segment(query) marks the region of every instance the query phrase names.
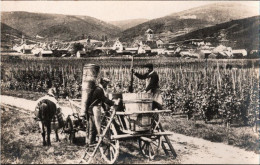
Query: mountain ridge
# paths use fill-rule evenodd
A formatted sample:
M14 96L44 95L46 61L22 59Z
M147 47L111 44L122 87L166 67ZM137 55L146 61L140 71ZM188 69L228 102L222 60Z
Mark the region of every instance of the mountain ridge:
M124 41L129 40L133 40L137 37L143 36L145 32L148 28L152 29L158 38L164 38L167 40L175 37L179 35L184 34L206 27L213 26L220 23L227 22L233 20L250 17L258 14L249 8L245 7L241 4L237 3L231 3L217 2L219 3L210 4L202 6L171 14L164 17L153 19L126 30L121 33L120 38ZM164 33L168 33L169 38L163 34Z
M138 25L142 23L146 22L150 19L141 18L137 18L139 19L129 19L125 20L113 21L109 21L108 23L112 24L122 29L123 30L125 30Z
M116 37L117 33L121 31L118 27L97 19L93 17L85 16L80 16L57 14L34 13L26 12L1 12L1 22L30 36L43 35L43 37L52 39L71 40L81 37L81 35L85 34L94 38L100 38L104 35L111 37ZM53 27L60 27L58 29L66 29L60 32L55 28L52 30Z
M234 20L209 27L197 30L187 34L180 36L177 37L171 40L171 42L182 41L192 39L205 39L210 41L214 43L220 44L222 39L229 42L226 44L231 47L237 49L258 50L259 44L259 35L255 35L260 33L259 32L259 22L260 16L253 16L255 17L251 17L242 19Z

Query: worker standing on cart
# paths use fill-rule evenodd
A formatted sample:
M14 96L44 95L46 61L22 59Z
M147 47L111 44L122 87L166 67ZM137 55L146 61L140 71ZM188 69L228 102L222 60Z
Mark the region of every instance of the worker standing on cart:
M87 145L95 144L96 142L96 138L97 134L99 137L101 134L101 114L102 110L104 111L108 110L107 109L105 105L106 103L108 106L112 106L119 103L116 102L111 100L106 97L106 88L110 81L108 78L101 78L100 80L100 84L95 87L92 94L90 102L90 105L87 112L89 116L88 126L87 133L87 141L86 139Z
M140 74L134 71L136 70L132 69L132 71L137 78L142 79L146 79L146 88L144 92L147 93L152 93L153 95L153 109L157 109L161 110L162 108L162 100L161 93L159 87L159 77L157 73L158 72L155 72L153 68L153 64L147 64L143 66L146 68L147 68L147 72L144 74Z

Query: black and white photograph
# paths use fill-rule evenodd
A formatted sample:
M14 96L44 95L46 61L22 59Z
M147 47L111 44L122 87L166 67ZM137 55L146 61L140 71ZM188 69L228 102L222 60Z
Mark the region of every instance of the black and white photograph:
M61 1L46 0L41 1L1 0L1 32L0 36L1 78L0 104L1 120L1 164L259 164L259 129L260 125L259 102L259 75L259 35L260 1L172 1L162 0L126 1L122 0L108 1L97 0Z

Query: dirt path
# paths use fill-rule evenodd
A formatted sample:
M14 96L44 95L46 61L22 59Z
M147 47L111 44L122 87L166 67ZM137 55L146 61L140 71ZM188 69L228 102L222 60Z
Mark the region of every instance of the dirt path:
M177 153L181 158L181 163L186 164L259 164L259 155L255 154L255 153L250 151L246 151L242 149L221 143L216 143L212 142L202 139L193 137L189 137L184 135L179 134L175 134L170 137L173 143L175 149Z
M178 156L177 160L165 160L165 158L160 158L152 162L144 161L141 157L137 156L138 152L137 146L133 146L133 149L129 148L130 145L122 145L120 151L121 155L119 158L118 162L123 164L134 163L172 163L195 164L259 164L259 155L254 153L255 152L248 151L224 144L220 143L216 143L205 140L199 138L191 137L180 134L174 133L170 138ZM16 107L25 109L26 110L33 111L35 106L35 101L28 100L24 99L1 95L1 104L11 105ZM70 107L64 107L63 110L65 116L71 113ZM132 159L131 162L127 160Z

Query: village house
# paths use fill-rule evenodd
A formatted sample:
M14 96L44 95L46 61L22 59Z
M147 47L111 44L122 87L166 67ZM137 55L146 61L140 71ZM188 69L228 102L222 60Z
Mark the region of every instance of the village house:
M150 29L146 30L145 34L147 37L147 41L149 41L153 40L154 34L153 30L152 30L149 28Z
M163 54L171 55L175 54L175 50L173 49L163 49L162 51L158 52L158 54L162 53Z
M131 47L135 48L136 46L138 48L140 44L141 41L139 40L134 40L132 44L131 43Z
M233 56L232 52L232 48L231 47L227 47L223 45L220 45L218 46L212 50L212 53L217 54L224 57L232 57Z
M124 48L123 45L119 40L118 38L114 43L113 48L113 50L116 50L118 54L119 53L122 52Z
M181 50L180 53L181 56L184 57L191 56L191 54L189 50Z
M78 58L86 56L86 51L84 50L79 50L81 51L77 51L76 56Z
M51 50L41 50L38 55L40 56L38 57L52 57L53 53Z
M23 44L19 46L15 45L13 48L13 50L14 50L21 53L26 54L31 54L32 53L32 49L36 46L34 45L36 44L30 45Z
M237 50L232 50L232 53L234 57L243 57L247 56L247 51L244 49L235 49Z
M125 51L126 52L130 52L128 53L134 54L138 53L138 47L129 47L125 48L124 52Z
M208 58L208 56L213 52L210 50L202 50L204 49L200 50L199 49L198 53L200 56L200 58Z
M205 42L201 39L189 39L191 40L186 40L182 43L184 44L188 44L197 46L201 46L205 45Z
M160 48L163 46L164 42L160 39L159 39L157 40L156 41L157 47Z
M112 50L114 50L118 53L122 53L124 49L124 46L123 45L119 40L118 38L116 41L109 41L103 42L105 43L101 46L103 47L98 47L95 49L100 50L101 50L105 52L107 54Z

